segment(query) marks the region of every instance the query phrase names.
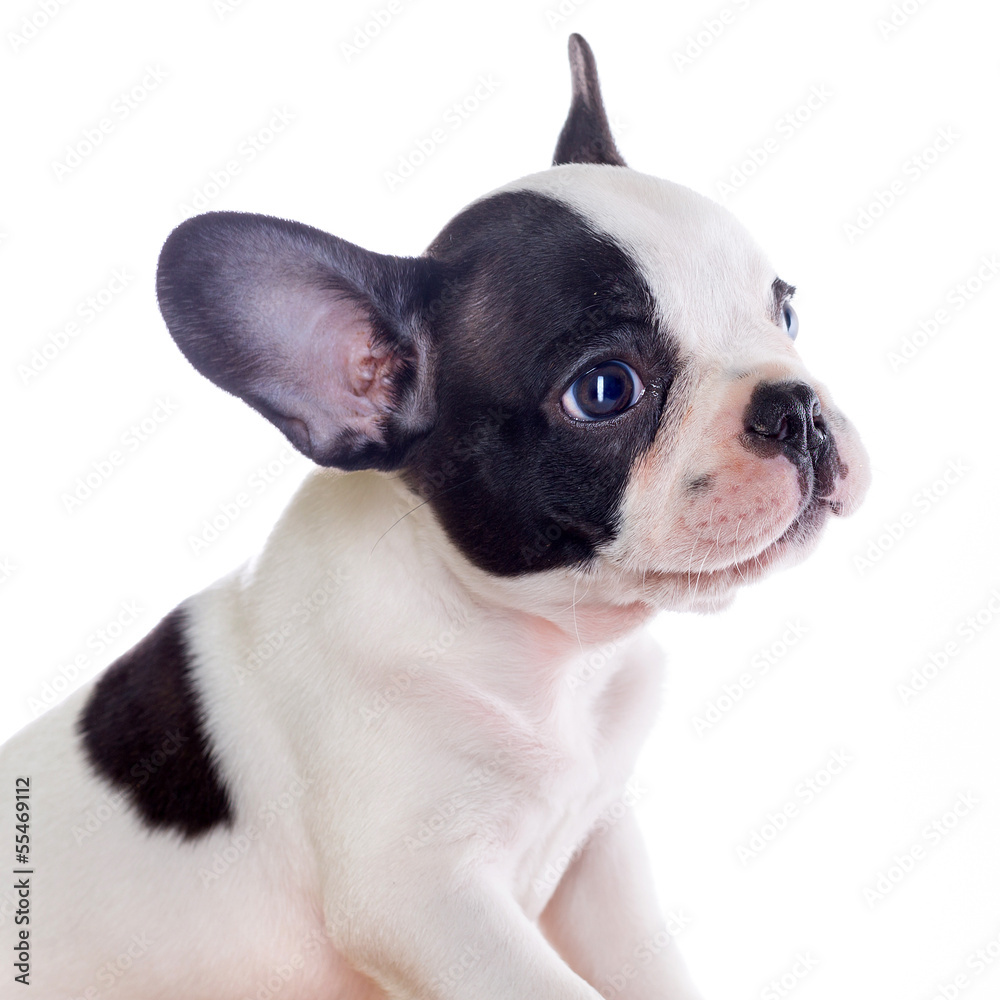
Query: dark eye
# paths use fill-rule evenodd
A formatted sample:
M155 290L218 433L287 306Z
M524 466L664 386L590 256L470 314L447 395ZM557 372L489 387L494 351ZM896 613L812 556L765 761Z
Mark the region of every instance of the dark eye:
M569 416L580 421L593 421L617 415L635 404L642 395L644 387L636 372L624 362L612 360L604 362L577 378L562 396L562 405Z
M793 341L796 337L798 332L798 318L796 312L790 304L786 302L782 307L783 317L788 335Z

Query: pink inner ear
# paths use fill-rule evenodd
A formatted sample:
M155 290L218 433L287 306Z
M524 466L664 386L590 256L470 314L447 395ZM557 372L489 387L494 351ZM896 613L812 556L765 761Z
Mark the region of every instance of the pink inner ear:
M362 327L356 324L357 334L350 339L345 370L349 373L351 390L355 395L366 397L377 409L388 410L391 400L391 380L394 370L393 357L387 348L373 343L370 327Z
M270 325L271 335L267 350L275 369L267 384L259 380L255 391L272 400L280 413L305 425L315 451L338 439L344 431L379 442L385 441L382 425L392 406L392 380L399 368L399 359L391 350L375 343L369 314L365 308L338 293L299 284L273 289L266 302L257 301L266 327Z

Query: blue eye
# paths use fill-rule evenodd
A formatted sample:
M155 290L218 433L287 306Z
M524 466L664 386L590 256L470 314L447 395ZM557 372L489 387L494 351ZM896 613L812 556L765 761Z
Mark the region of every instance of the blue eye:
M562 396L562 406L569 416L579 421L593 421L615 416L636 404L643 393L644 387L636 372L624 362L611 360L606 361L577 378Z
M793 341L796 337L798 332L798 318L796 313L790 304L786 302L783 306L782 312L788 335Z

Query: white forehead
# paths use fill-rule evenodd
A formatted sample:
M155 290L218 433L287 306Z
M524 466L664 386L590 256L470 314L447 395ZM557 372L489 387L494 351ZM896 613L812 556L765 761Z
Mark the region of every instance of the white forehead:
M715 202L685 187L623 167L571 163L525 177L493 192L532 190L560 200L583 216L594 230L607 235L629 253L648 284L666 327L684 348L694 353L711 352L717 356L742 352L769 321L775 307L771 285L776 273L765 256L735 217Z

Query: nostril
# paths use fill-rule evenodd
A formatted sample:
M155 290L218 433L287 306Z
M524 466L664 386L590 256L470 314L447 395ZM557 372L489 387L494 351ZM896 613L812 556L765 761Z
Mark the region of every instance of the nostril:
M810 451L814 452L826 443L828 436L827 425L822 413L822 406L817 398L813 403L811 415L811 427L807 437L807 445Z
M811 387L801 382L763 383L756 387L745 415L744 426L747 432L746 443L755 450L776 449L795 461L816 452L826 440L826 430L819 401Z

